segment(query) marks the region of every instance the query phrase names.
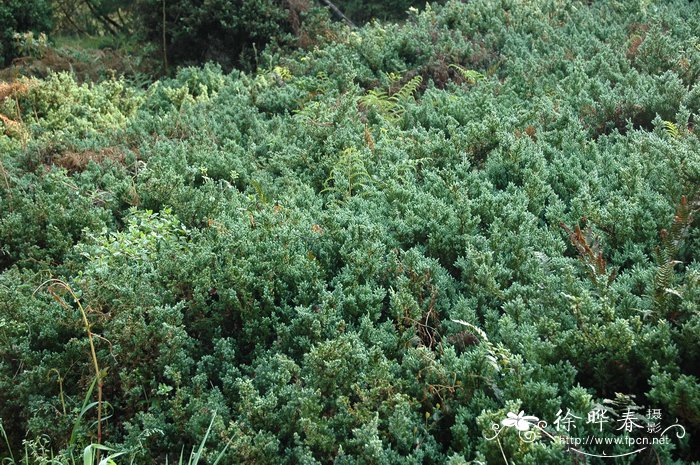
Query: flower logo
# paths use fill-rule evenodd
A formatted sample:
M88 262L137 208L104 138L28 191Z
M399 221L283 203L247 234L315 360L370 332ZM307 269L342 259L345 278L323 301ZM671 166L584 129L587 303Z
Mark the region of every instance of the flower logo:
M532 422L536 424L539 420L536 416L528 416L524 415L524 411L519 411L521 412L517 414L510 412L507 414L507 418L501 421L501 424L506 427L515 427L519 431L528 431Z

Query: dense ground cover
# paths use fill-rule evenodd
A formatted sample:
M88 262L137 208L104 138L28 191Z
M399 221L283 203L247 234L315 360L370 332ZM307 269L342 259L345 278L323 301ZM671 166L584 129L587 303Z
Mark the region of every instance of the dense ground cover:
M354 30L328 28L315 46L284 55L267 52L256 74L222 73L215 65L186 69L143 90L118 79L80 85L67 73L0 87L0 418L16 457L25 448L38 458L46 438L63 459L98 439L142 463L159 463L200 441L216 411L204 455L211 462L227 443L224 463L504 463L503 455L516 464L617 463L689 463L700 458L692 444L700 433L700 280L698 228L700 141L694 131L700 108L700 2L663 2L477 0L414 12L406 25L376 23ZM616 422L630 403L662 411L665 426L676 420L688 430L686 436L617 460L586 457L543 436L532 442L522 441L512 427L493 440L491 425L520 410L552 423L560 410L582 416L601 404ZM596 434L598 425L580 423L576 435ZM624 454L633 449L623 444L604 449L607 454ZM605 434L624 437L612 423ZM98 385L102 400L98 435Z

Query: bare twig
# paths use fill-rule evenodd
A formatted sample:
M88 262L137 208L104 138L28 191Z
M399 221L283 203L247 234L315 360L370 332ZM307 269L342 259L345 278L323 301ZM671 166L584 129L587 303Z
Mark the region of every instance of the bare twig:
M350 27L355 28L356 28L356 26L338 7L329 0L321 0L324 4L328 6L337 16L347 23Z

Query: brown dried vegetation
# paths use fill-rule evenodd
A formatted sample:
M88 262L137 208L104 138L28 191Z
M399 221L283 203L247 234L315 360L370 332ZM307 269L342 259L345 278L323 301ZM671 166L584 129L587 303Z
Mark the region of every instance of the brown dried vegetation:
M100 164L110 161L115 163L124 164L126 156L123 151L115 147L107 147L97 151L88 150L79 152L75 151L68 151L53 159L52 163L57 166L64 168L70 172L80 172L85 170L91 161Z

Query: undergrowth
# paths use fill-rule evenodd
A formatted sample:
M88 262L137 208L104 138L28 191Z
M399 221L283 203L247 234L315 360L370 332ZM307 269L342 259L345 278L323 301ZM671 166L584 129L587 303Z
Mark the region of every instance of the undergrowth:
M225 73L216 65L183 68L173 77L142 86L116 76L85 83L68 72L0 85L0 415L3 427L0 455L7 463L115 463L408 464L516 463L520 464L689 463L700 460L695 443L700 432L700 293L698 188L700 184L698 2L668 2L472 0L412 11L405 25L378 22L317 38L314 45L282 53L271 48L257 56L259 71ZM533 416L547 421L549 435L559 412L580 416L579 437L601 433L586 415L602 405L609 411L608 437L625 438L615 422L626 412L661 411L664 428L676 419L688 434L625 458L587 458L543 433L531 442L521 441L516 427L503 429L496 442L492 425L521 425ZM631 450L619 444L589 452L619 456Z

